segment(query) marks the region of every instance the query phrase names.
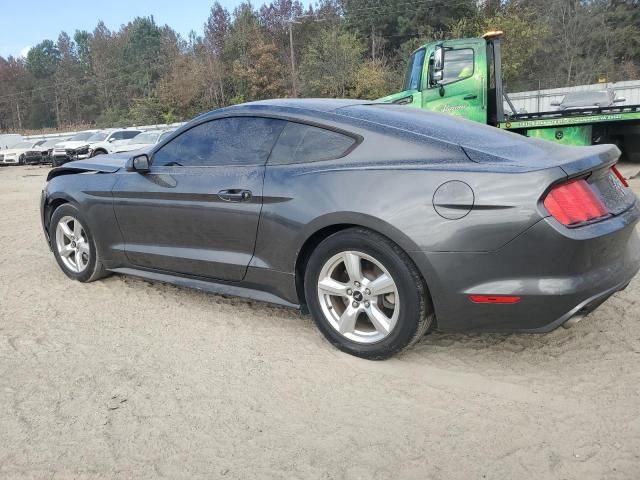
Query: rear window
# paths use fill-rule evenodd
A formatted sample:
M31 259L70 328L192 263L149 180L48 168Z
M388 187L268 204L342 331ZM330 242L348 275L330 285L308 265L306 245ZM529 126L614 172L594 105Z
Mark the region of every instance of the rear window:
M353 138L347 135L322 128L297 123L289 122L283 130L274 147L269 158L269 165L314 162L339 158L345 155L357 141Z

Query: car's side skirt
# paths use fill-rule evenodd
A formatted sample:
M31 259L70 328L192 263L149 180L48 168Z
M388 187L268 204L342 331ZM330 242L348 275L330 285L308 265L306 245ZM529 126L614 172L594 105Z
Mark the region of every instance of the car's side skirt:
M128 275L146 279L204 291L214 293L231 296L241 297L282 306L299 309L300 305L292 303L278 296L271 293L243 286L198 279L197 278L181 276L158 272L125 267L126 268L112 268L108 270L118 274Z

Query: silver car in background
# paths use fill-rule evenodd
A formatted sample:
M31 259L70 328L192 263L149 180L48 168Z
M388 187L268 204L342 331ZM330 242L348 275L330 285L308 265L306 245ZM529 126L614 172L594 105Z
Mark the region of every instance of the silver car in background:
M165 129L163 130L157 130L144 132L137 136L127 142L119 143L115 149L115 153L128 152L138 150L152 146L163 140L176 129Z

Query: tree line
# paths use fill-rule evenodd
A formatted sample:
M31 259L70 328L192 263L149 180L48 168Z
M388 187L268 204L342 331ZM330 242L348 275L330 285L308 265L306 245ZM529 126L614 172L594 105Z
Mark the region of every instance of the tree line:
M203 26L184 38L168 25L158 25L152 16L136 18L112 32L100 21L92 31L61 32L56 40L47 39L30 49L26 58L0 57L0 131L53 128L87 125L108 126L173 122L188 119L201 112L247 101L279 97L327 97L378 98L401 88L404 67L411 52L421 44L437 39L477 36L489 30L504 30L504 77L509 91L570 86L596 82L603 78L610 82L640 78L640 5L638 0L399 0L322 0L314 6L305 7L297 0L275 0L257 7L246 1L230 12L215 1Z

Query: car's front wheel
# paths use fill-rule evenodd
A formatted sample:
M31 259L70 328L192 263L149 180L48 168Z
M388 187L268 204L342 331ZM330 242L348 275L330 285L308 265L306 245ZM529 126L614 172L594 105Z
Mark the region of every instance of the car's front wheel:
M25 157L24 155L20 155L19 158L19 165L25 165Z
M376 359L387 358L417 342L425 333L434 320L433 309L424 282L412 261L398 246L385 237L369 230L356 228L342 231L332 235L319 244L310 257L305 274L305 293L307 304L318 327L328 340L343 351L363 358Z
M96 280L104 276L106 272L102 263L92 235L85 220L77 207L71 204L63 204L55 210L50 221L49 232L53 253L60 267L68 277L81 282L88 282Z

